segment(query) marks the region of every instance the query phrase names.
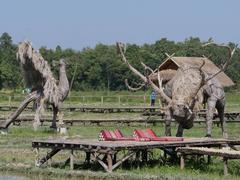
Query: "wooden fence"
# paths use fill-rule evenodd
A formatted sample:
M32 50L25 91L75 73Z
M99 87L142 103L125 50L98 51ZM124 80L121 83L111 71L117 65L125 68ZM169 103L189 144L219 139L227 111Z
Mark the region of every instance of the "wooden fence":
M91 104L89 103L105 104L110 103L122 105L120 104L137 104L139 103L143 105L149 105L150 103L150 96L148 95L117 95L115 96L70 96L66 99L65 104L76 104L74 103L83 104ZM0 102L4 102L4 103L9 105L9 106L13 104L19 103L25 99L25 96L13 95L2 95L0 99ZM160 100L157 102L160 103Z

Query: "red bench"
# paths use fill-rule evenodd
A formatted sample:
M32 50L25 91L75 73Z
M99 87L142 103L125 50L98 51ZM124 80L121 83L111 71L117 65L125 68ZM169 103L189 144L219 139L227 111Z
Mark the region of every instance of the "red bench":
M102 130L99 134L99 141L181 141L185 140L181 137L158 137L155 132L151 129L141 130L134 130L133 135L133 137L125 137L122 132L118 129L117 129L113 131L109 130Z
M125 137L119 129L117 129L113 131L106 130L102 130L99 134L99 141L135 141L135 138L131 137Z
M145 139L149 141L182 141L185 139L181 137L158 137L155 132L151 129L147 129L145 130L134 130L134 137L137 138L141 139Z

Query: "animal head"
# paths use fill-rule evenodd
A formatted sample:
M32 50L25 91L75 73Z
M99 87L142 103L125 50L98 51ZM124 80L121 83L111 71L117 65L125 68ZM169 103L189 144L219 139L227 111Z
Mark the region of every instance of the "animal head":
M31 59L33 54L33 50L34 50L31 43L28 41L23 41L25 42L21 42L18 47L17 58L18 60L19 58L24 65L26 63L24 62L28 59Z
M192 109L197 99L197 95L202 86L204 79L205 75L204 77L202 70L200 69L202 68L189 66L187 65L188 66L183 66L179 68L174 78L172 89L171 108L173 115L174 116L178 117L187 118L192 114Z

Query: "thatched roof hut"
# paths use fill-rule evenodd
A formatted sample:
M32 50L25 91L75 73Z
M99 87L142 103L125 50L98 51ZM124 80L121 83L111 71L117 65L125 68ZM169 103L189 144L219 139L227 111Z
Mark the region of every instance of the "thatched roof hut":
M163 71L170 71L172 72L167 74L169 74L168 79L170 79L172 78L174 74L173 72L177 70L180 67L185 64L201 67L203 60L205 60L205 64L202 69L207 73L210 74L208 75L214 74L220 70L212 61L207 58L201 57L170 57L166 59L159 67L160 72ZM222 72L216 76L216 77L222 85L223 87L227 87L235 85L234 84L234 82L223 72ZM157 78L156 74L155 73L153 79Z

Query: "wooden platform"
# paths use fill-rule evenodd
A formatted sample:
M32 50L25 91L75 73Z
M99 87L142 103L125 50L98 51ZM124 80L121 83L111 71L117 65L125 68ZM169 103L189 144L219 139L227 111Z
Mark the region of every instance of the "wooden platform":
M202 147L179 147L177 150L178 153L180 153L181 160L180 161L180 165L181 169L183 169L185 165L185 157L188 155L202 155L215 156L222 157L224 166L224 175L228 175L228 166L227 168L228 163L228 159L240 159L240 151L233 150L228 147L222 148L223 149L218 149Z
M79 150L86 152L86 161L89 162L92 160L99 162L106 171L111 172L125 161L136 154L136 158L139 158L139 152L142 156L142 161L147 161L147 155L149 150L156 149L160 149L165 150L171 148L175 149L181 147L223 147L227 145L240 145L240 140L213 139L207 138L185 138L184 141L172 142L158 142L154 141L148 142L124 141L101 141L90 139L63 139L41 140L37 140L32 142L32 147L35 148L37 153L36 166L40 166L43 164L60 151L63 150L70 150L70 166L73 170L73 164L74 158L73 151ZM52 150L45 156L41 158L39 156L39 152L40 148L48 148ZM117 154L122 151L126 153L122 156L117 159Z

